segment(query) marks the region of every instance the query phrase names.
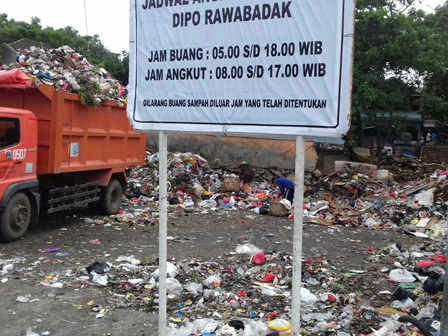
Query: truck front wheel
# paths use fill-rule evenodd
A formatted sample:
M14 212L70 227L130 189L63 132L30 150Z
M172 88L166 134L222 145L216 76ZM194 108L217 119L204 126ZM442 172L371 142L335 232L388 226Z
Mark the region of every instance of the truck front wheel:
M100 201L101 212L106 215L112 215L116 214L119 210L121 206L122 200L123 190L122 186L118 180L112 179L107 187L101 192Z
M0 224L1 230L2 235L5 240L11 242L15 241L19 239L24 235L28 228L30 223L32 214L30 201L26 194L19 192L14 195L9 201L3 211L0 218L1 222Z

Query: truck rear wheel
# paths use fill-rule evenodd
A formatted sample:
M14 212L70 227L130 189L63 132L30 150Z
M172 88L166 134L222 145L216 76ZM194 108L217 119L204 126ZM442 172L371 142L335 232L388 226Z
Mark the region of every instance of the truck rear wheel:
M103 189L101 193L99 206L102 213L106 215L112 215L116 214L119 210L121 206L122 200L123 190L122 186L118 180L112 179L107 187Z
M11 242L15 241L19 239L24 235L28 228L31 220L32 214L30 201L26 194L19 192L14 195L9 201L7 205L4 209L1 215L1 221L0 225L3 238L7 241Z

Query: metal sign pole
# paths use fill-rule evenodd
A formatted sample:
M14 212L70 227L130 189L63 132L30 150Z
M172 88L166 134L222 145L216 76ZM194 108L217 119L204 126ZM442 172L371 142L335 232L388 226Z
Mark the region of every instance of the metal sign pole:
M440 333L440 335L448 335L448 282L446 279L448 276L448 260L447 261L445 267L445 275L446 273L445 279L443 296L442 307L442 323ZM447 250L446 254L448 259L448 235L447 233ZM447 225L448 223L448 217L447 219Z
M164 132L159 132L159 299L158 332L159 336L166 336L167 334L166 330L167 304L167 134Z
M303 205L304 183L305 153L305 145L304 138L300 136L296 137L295 160L295 181L294 204L294 221L293 244L293 269L292 292L292 336L299 336L301 329L300 315L301 301L301 281L302 259L302 245L303 223Z

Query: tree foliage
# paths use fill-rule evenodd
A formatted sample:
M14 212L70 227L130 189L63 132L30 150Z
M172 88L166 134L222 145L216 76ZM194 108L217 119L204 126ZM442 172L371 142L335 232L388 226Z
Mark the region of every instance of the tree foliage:
M403 118L391 118L394 111L411 111L413 102L412 97L418 93L418 80L419 76L415 76L415 60L421 53L421 33L415 23L424 17L425 12L414 12L412 16L405 13L406 9L412 5L412 0L401 1L385 0L357 0L355 36L355 51L353 85L353 98L352 105L354 120L359 146L363 140L363 131L362 114L366 115L371 125L377 128L377 145L380 150L394 131L403 128ZM389 115L389 125L381 125L379 121L383 115Z
M366 115L371 123L377 130L377 144L380 150L388 139L391 129L403 129L404 119L391 116L397 111L404 112L414 110L418 102L420 111L426 116L447 122L448 110L448 2L437 8L433 14L415 9L415 0L357 0L356 7L355 49L353 90L353 103L352 107L356 137L361 145L363 137L362 114ZM377 121L382 114L389 115L389 125L382 125Z
M425 52L418 65L421 73L425 76L425 83L422 96L422 111L427 115L439 121L444 124L448 123L448 0L444 6L438 7L434 14L428 14L423 25L427 32L427 36Z
M4 45L11 43L23 38L27 38L41 42L55 48L65 45L75 48L82 54L86 56L88 60L98 67L103 67L116 78L126 85L128 81L128 54L124 50L120 56L109 51L102 43L98 35L88 36L81 36L78 31L68 26L64 28L56 29L50 27L42 28L40 19L36 17L31 18L30 23L8 19L7 14L0 14L0 50L3 50Z

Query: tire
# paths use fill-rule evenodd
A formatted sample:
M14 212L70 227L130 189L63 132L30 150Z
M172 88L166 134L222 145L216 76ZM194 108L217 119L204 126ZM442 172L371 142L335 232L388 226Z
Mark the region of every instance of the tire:
M30 201L26 194L19 192L14 195L9 201L2 213L0 220L1 233L3 237L6 241L11 242L15 241L21 238L26 232L30 224L31 219L32 215L32 211Z
M112 179L107 187L102 190L100 197L100 201L99 206L101 214L106 215L112 215L116 214L119 210L121 206L122 200L123 190L122 186L118 180Z

